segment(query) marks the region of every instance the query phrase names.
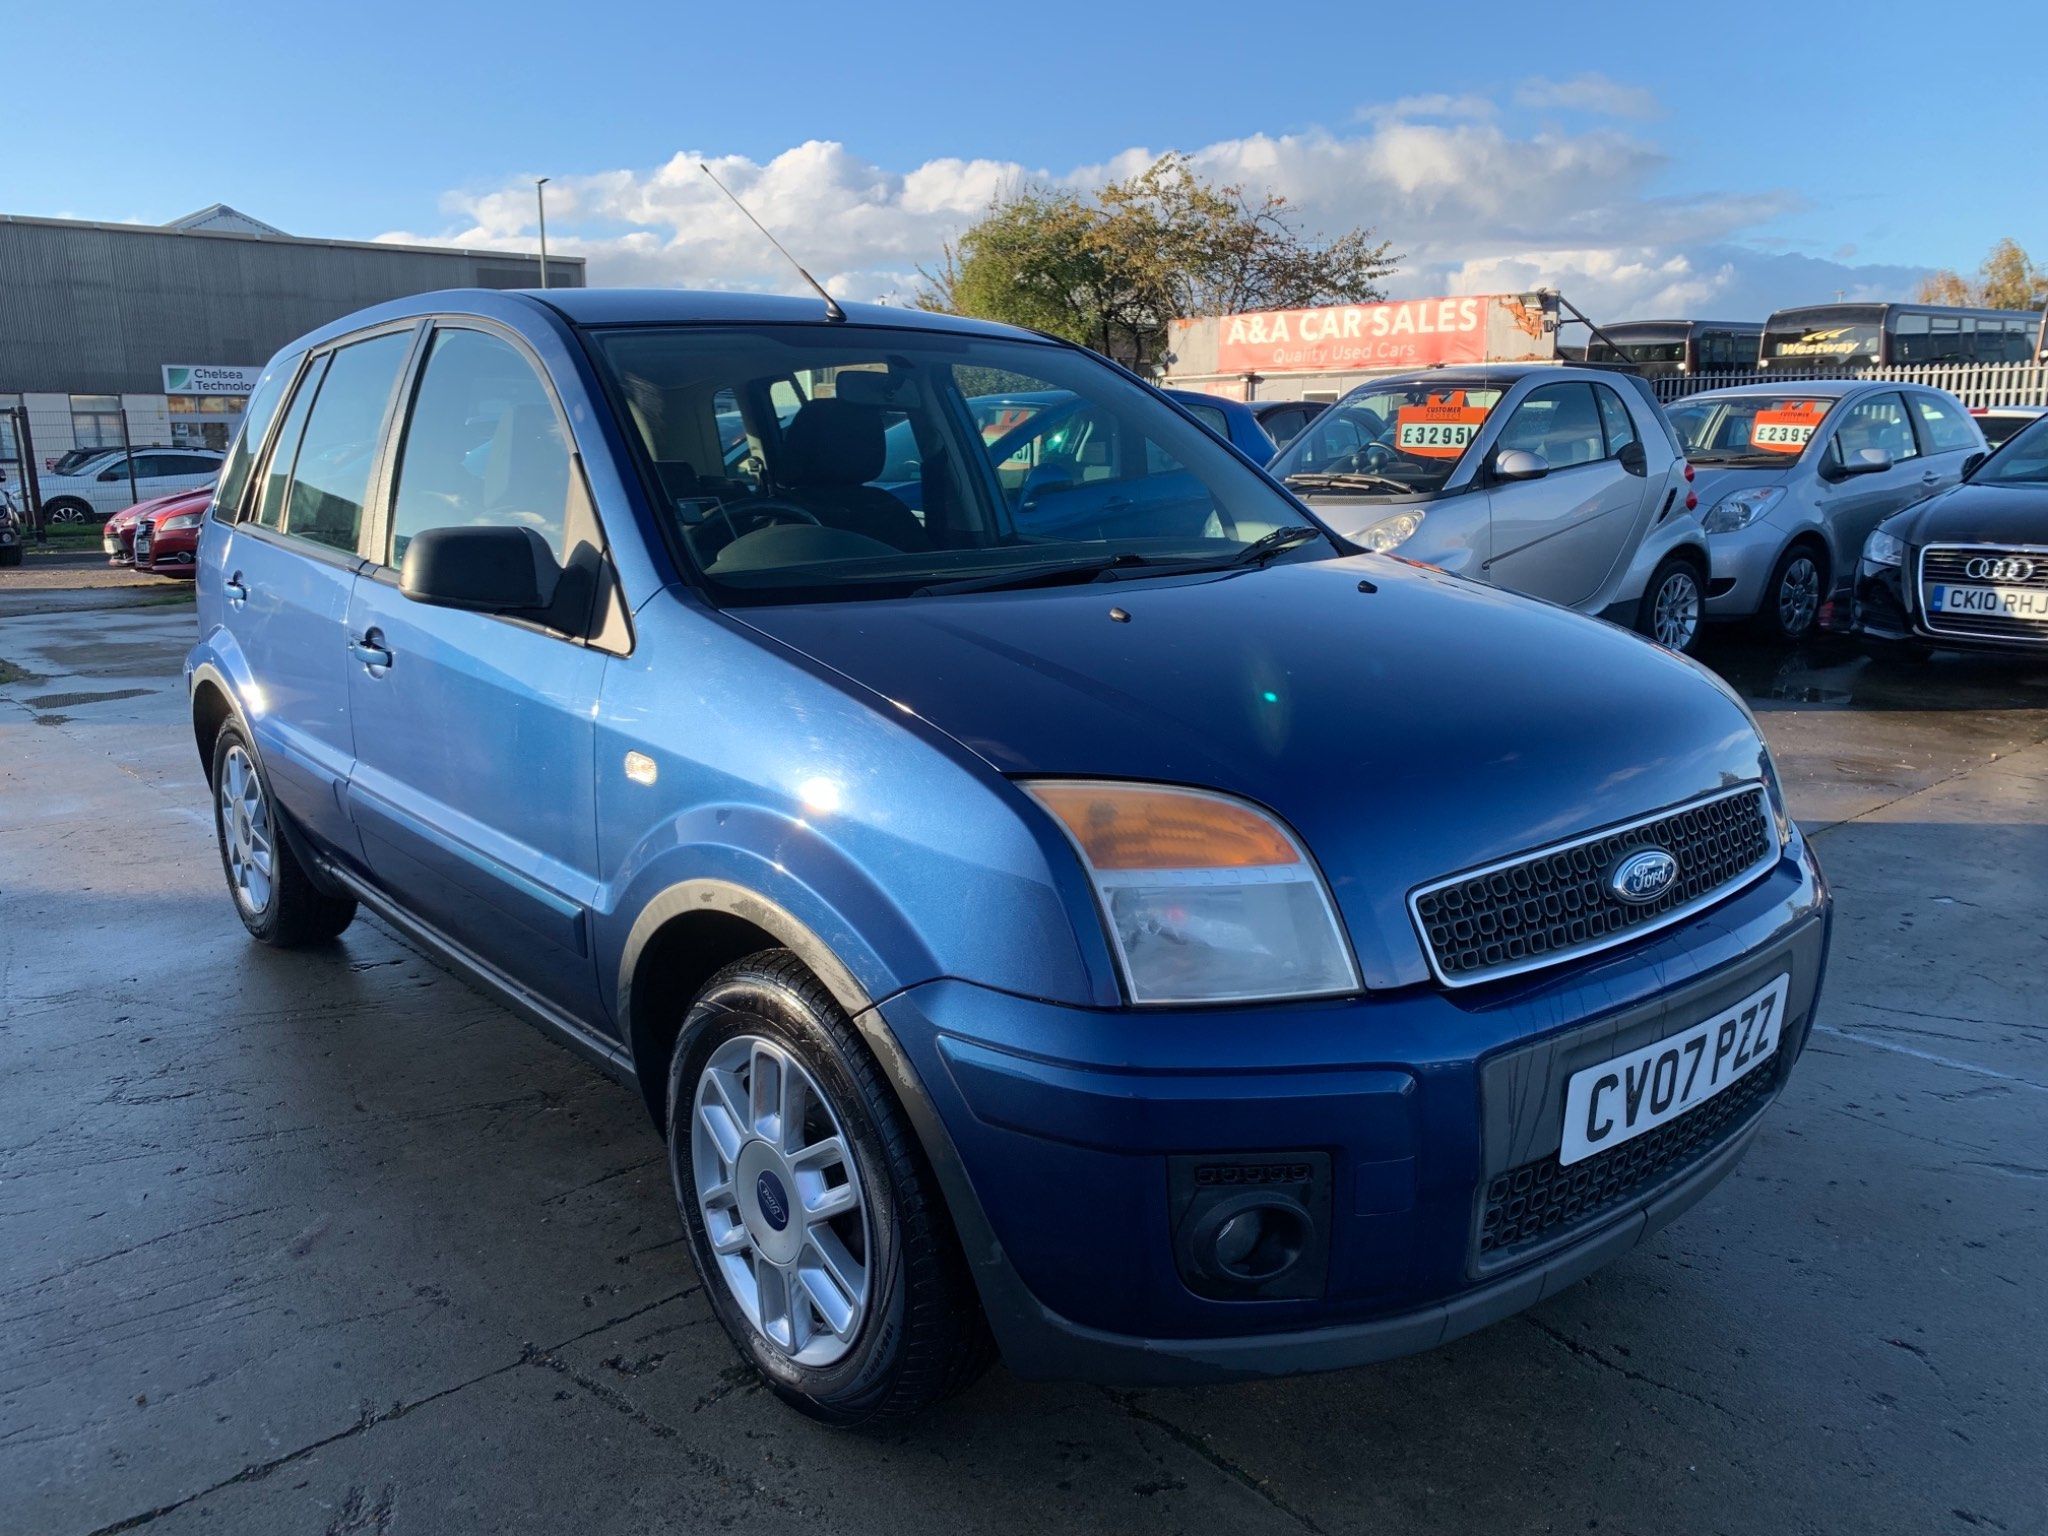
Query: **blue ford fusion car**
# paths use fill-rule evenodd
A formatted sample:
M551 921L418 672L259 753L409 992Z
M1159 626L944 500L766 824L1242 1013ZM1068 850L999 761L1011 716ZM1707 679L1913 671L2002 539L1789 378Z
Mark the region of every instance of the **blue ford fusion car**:
M1607 625L1406 561L1349 551L1270 479L1140 382L1082 350L992 324L755 296L575 291L432 294L352 315L284 350L263 373L201 539L190 699L233 903L252 935L275 946L330 941L366 906L637 1087L667 1146L681 1218L710 1303L740 1349L789 1403L834 1423L904 1415L969 1382L998 1350L1018 1372L1140 1383L1243 1377L1353 1365L1432 1346L1523 1308L1623 1252L1702 1196L1739 1158L1805 1042L1825 960L1829 898L1743 705L1693 663ZM1084 400L1087 431L1051 444L974 401Z

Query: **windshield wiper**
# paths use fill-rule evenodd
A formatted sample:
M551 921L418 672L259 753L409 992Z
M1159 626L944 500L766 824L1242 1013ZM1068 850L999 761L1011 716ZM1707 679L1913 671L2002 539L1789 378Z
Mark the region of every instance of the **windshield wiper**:
M1197 557L1179 561L1141 562L1150 567L1143 575L1176 575L1226 570L1262 564L1290 547L1324 536L1322 529L1305 525L1293 525L1275 529L1229 555L1215 558ZM1101 579L1121 579L1105 574Z
M911 595L920 597L1026 588L1093 581L1108 571L1121 566L1147 564L1146 557L1124 550L1115 554L1086 560L1017 567L918 587Z
M1332 490L1359 488L1384 488L1399 494L1412 494L1416 488L1389 477L1363 472L1313 472L1287 475L1282 482L1291 487L1299 486L1311 490L1321 489Z

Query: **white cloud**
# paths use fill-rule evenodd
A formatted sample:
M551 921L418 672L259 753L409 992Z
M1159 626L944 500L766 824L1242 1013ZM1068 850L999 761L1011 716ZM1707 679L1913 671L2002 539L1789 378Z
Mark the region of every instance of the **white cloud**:
M1709 308L1739 316L1870 288L1896 293L1911 285L1912 269L1852 267L1847 246L1833 259L1763 249L1770 226L1802 200L1775 186L1666 192L1677 170L1654 141L1608 120L1578 129L1515 129L1478 97L1428 97L1385 103L1352 131L1319 130L1221 140L1189 152L1202 175L1287 197L1313 232L1371 225L1404 256L1393 287L1400 295L1554 286L1597 318ZM1158 151L1128 146L1098 163L1056 172L993 159L935 158L901 171L872 163L841 142L810 140L764 161L683 151L654 168L558 177L547 186L550 251L586 256L592 283L796 290L797 279L699 170L703 159L836 295L850 299L907 298L943 247L997 197L1027 183L1088 187L1144 169ZM393 231L384 239L530 250L535 242L531 178L444 197L448 226L431 235ZM1629 108L1631 88L1589 75L1571 83L1524 82L1522 91L1569 88L1579 101L1605 99L1604 116Z
M1460 119L1483 119L1492 117L1497 110L1494 102L1485 96L1472 93L1451 94L1439 92L1404 96L1385 102L1365 103L1353 114L1357 120L1374 122L1423 118Z
M1524 79L1513 94L1517 105L1538 110L1563 110L1630 119L1647 119L1660 115L1663 109L1655 93L1647 88L1618 82L1598 72L1585 72L1564 81L1540 76Z

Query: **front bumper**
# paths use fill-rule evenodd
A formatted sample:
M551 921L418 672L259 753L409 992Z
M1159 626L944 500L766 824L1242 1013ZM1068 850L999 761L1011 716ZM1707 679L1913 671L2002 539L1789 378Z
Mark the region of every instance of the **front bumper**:
M1933 631L1927 625L1917 584L1911 573L1919 569L1920 549L1911 547L1901 566L1878 566L1859 560L1854 584L1851 625L1855 632L1875 648L1932 648L2039 657L2048 651L2048 644L2022 637L1959 634L1951 630Z
M1451 994L1429 986L1337 1002L1142 1013L1086 1010L1031 1001L953 981L928 982L879 1007L929 1103L923 1132L1007 1362L1019 1373L1131 1383L1186 1382L1338 1369L1427 1348L1520 1310L1614 1258L1698 1199L1733 1167L1804 1045L1825 960L1829 897L1798 837L1766 878L1694 920L1576 966ZM1781 1046L1769 1080L1718 1138L1588 1214L1504 1252L1482 1253L1480 1234L1489 1182L1557 1151L1570 1073L1703 1020L1783 971L1791 977ZM1189 1154L1230 1159L1306 1157L1327 1168L1327 1264L1316 1295L1228 1300L1195 1293L1175 1258L1175 1169Z
M1706 535L1710 570L1705 612L1710 619L1745 618L1758 612L1778 559L1791 536L1767 515L1745 528L1728 533Z

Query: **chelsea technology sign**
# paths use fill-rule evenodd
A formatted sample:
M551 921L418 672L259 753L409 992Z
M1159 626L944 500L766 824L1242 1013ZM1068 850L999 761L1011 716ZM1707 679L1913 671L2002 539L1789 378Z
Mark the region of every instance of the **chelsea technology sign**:
M261 374L261 366L185 365L162 365L164 393L171 395L247 395L252 391Z

